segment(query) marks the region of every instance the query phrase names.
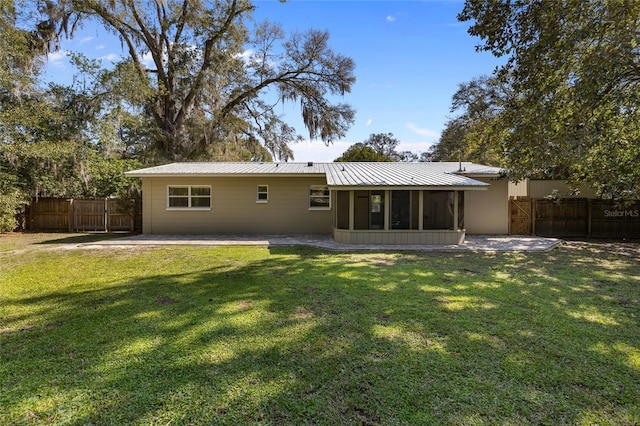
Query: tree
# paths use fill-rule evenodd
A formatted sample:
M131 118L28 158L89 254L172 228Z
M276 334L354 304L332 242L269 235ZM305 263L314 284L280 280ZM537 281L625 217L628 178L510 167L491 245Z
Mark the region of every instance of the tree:
M48 17L48 24L72 36L74 27L87 19L96 19L120 38L128 54L111 73L112 94L120 94L127 104L152 118L158 130L157 148L164 158L174 160L212 157L219 149L218 144L253 147L257 141L276 157L285 160L293 156L287 144L301 138L275 112L276 103L288 101L299 102L304 123L312 139L319 138L328 144L343 136L354 119L354 110L344 103L332 104L328 98L349 92L354 81L354 63L350 58L334 53L328 46L329 33L314 30L294 34L287 41L281 26L268 22L258 24L250 35L245 23L255 8L248 0L219 0L214 3L202 0L171 0L142 2L138 0L40 0ZM147 67L143 59L144 54L152 58L152 65Z
M108 142L108 125L103 119L104 99L88 88L100 85L83 85L81 80L69 88L53 84L41 88L38 79L43 60L49 48L50 26L39 22L32 31L25 30L32 12L27 7L32 3L25 1L0 0L0 61L4 64L0 71L0 232L15 229L15 215L32 197L47 196L75 197L80 196L106 196L121 195L127 198L137 194L135 186L122 172L140 164L126 157L128 153ZM73 58L85 75L97 78L100 74L96 66L80 57Z
M349 161L358 162L409 162L418 160L418 155L410 151L404 151L398 152L396 149L400 141L394 137L392 133L380 133L376 134L371 134L368 139L363 142L354 144L338 158L334 162L345 162Z
M17 225L15 218L17 211L24 204L28 198L26 194L22 189L16 171L6 160L4 149L7 143L13 142L11 132L11 124L7 125L7 121L17 123L16 119L22 115L18 107L22 106L24 97L32 95L35 91L35 77L41 64L39 60L39 54L44 52L39 47L35 34L17 27L16 23L20 18L20 13L13 0L0 0L0 62L2 66L0 70L0 232L12 231Z
M372 147L360 142L349 147L341 156L334 160L334 162L391 162L390 158L374 150Z
M500 142L503 138L500 116L504 111L504 106L511 93L510 86L504 80L493 77L481 76L467 83L460 84L458 89L452 98L451 112L459 113L447 122L438 142L430 148L428 156L431 161L468 161L496 166L501 166L502 161L500 147Z
M513 91L499 116L499 125L503 131L499 149L512 179L561 171L571 181L592 183L603 196L633 198L640 196L640 110L640 19L640 1L521 1L501 2L468 0L458 18L462 21L473 21L468 33L483 39L477 49L508 58L496 74L496 78L509 79Z

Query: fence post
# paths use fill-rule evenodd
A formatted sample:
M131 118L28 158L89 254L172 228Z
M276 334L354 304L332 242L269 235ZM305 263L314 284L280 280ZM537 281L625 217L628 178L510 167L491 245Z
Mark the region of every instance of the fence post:
M108 198L104 198L103 203L103 207L104 227L104 232L109 232L109 226L108 222L109 218L108 205Z
M587 199L587 209L588 213L587 218L587 238L591 238L592 230L592 201L591 199Z
M512 224L513 218L512 219L513 212L512 214L513 207L513 203L514 197L510 195L508 203L508 234L512 236Z
M73 198L69 199L68 200L68 232L73 232L75 227L75 215L73 209Z
M532 235L536 236L536 207L538 199L533 198L535 199L531 199L531 231Z
M35 197L31 197L31 202L29 206L29 210L28 219L27 230L32 231L33 231L34 225L34 211L36 199Z

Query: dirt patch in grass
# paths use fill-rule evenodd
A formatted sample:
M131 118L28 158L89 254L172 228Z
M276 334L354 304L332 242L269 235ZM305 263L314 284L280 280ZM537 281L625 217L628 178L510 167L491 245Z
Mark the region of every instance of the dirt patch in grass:
M157 299L158 304L163 305L168 305L177 303L177 300L165 295L161 295L163 296L159 296Z
M244 310L249 309L252 307L253 307L253 302L247 300L243 300L238 302L237 306L240 310Z

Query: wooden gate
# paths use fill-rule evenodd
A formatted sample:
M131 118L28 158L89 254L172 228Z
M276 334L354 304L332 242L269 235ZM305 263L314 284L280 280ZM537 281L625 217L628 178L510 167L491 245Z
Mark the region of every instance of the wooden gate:
M522 197L514 198L510 198L509 208L510 216L509 231L510 235L530 235L532 232L532 200L527 197Z
M116 232L125 231L132 232L135 228L135 221L130 215L123 212L119 207L119 202L114 199L108 199L106 209L107 231L110 232Z
M108 230L107 223L107 217L106 213L107 207L107 199L75 199L72 204L74 215L73 231L79 232L96 231L106 232Z
M136 222L134 218L122 211L119 207L119 201L114 199L49 199L42 198L32 200L28 215L28 229L33 231L58 232L133 232L136 228Z

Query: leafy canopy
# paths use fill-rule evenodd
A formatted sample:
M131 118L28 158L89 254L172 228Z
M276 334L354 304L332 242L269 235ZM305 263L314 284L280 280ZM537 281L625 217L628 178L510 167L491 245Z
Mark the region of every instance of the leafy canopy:
M418 160L418 155L410 151L396 151L400 141L394 137L392 133L379 133L377 134L371 134L368 139L363 142L357 143L348 148L340 157L334 160L336 162L408 162Z
M111 74L104 74L104 83L129 106L153 119L157 131L154 137L157 151L167 160L196 159L211 159L220 154L218 145L254 147L262 146L271 154L283 160L293 158L289 145L301 138L276 112L276 105L288 101L298 102L310 139L319 138L327 144L343 136L353 121L354 111L348 104L331 102L333 98L348 93L355 81L353 60L335 53L328 46L329 33L315 30L294 34L287 38L279 25L270 22L258 23L251 33L246 25L255 7L248 0L220 0L213 3L202 0L168 0L160 1L118 0L103 1L89 0L46 0L48 21L60 31L73 35L73 29L87 20L95 20L119 37L127 53ZM145 57L151 58L151 65L146 65Z
M511 94L509 86L500 79L494 77L482 76L460 85L453 97L451 111L459 113L447 122L438 142L430 148L428 155L431 161L469 161L482 164L501 166L501 155L496 141L502 137L503 130L500 125L500 116L504 112L505 102Z
M287 36L279 25L269 22L250 24L254 5L248 0L152 0L0 0L0 121L0 231L14 227L13 212L32 197L120 196L128 200L139 195L136 182L124 178L122 171L177 160L271 161L275 157L284 161L294 158L289 145L303 138L277 114L279 103L297 102L310 138L329 144L345 134L355 114L349 105L339 102L355 81L353 60L330 50L328 32L312 30ZM88 24L101 25L119 37L125 53L116 64L105 65L73 51L68 55L77 72L69 86L41 84L40 73L48 53L60 48L61 37L74 37L76 28Z
M535 1L516 0L507 2L467 0L458 20L472 22L469 33L483 40L477 48L506 58L506 62L493 76L511 89L508 96L500 102L500 111L481 127L492 129L493 147L500 156L501 164L508 169L511 177L516 180L531 175L560 174L571 181L589 183L598 188L603 196L634 198L640 196L640 113L640 2L591 0Z

